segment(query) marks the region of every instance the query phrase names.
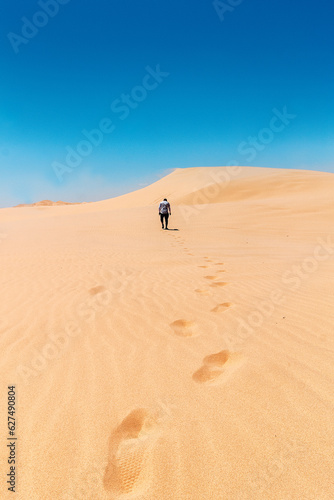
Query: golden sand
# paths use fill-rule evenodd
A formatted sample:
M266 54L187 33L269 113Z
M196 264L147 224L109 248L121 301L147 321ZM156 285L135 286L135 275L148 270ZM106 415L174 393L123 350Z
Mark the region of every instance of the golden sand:
M0 235L1 275L0 325L2 402L6 402L7 385L17 385L17 500L86 499L197 500L325 500L334 498L333 476L334 284L334 174L296 170L219 167L179 169L145 189L113 199L84 204L0 209ZM4 478L7 473L7 407L1 406L1 499L15 498L7 489ZM166 196L172 204L171 231L162 231L156 205Z

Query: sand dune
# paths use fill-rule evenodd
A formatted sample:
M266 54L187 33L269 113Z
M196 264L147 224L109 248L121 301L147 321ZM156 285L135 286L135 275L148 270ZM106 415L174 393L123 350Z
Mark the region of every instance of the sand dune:
M16 498L21 500L82 499L198 500L216 499L331 500L334 496L333 475L334 339L333 335L334 239L333 174L296 170L250 168L205 167L177 170L144 189L109 200L83 204L0 209L0 240L1 266L0 334L2 389L5 398L7 385L16 384L18 475ZM162 231L157 213L157 203L166 196L172 204L171 231ZM7 409L2 406L1 419L3 442L1 449L2 478L7 474ZM2 480L0 498L13 498Z
M29 207L46 206L52 206L71 205L76 204L78 203L73 203L60 201L54 202L50 200L43 200L41 201L29 204L20 204L15 206L15 208Z

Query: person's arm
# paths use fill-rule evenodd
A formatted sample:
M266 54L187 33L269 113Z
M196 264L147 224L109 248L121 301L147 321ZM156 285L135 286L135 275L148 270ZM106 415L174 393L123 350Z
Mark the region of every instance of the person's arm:
M170 216L171 214L171 209L170 204L168 204L169 214Z

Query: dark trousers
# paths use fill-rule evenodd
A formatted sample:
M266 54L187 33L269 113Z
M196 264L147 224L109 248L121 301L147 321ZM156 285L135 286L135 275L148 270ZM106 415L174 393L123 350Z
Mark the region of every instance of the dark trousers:
M160 216L161 224L164 225L164 219L165 221L165 226L167 229L168 225L168 221L169 215L168 213L166 214L160 214Z

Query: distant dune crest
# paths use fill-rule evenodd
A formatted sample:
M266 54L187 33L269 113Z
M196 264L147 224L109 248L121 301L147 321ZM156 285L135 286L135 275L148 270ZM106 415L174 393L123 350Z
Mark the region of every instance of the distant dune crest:
M328 192L329 185L334 186L334 177L333 173L305 170L233 166L235 167L205 167L181 168L175 169L172 173L141 189L117 197L94 202L71 203L67 202L45 200L30 204L20 204L15 207L44 207L70 205L86 205L83 210L97 209L110 210L128 208L126 209L157 205L166 196L173 206L195 206L231 202L240 202L252 200L284 199L285 205L288 199L292 201L305 196L317 206L318 200L323 198L324 194Z
M30 204L20 204L15 206L14 208L26 207L45 206L54 206L69 205L73 205L82 204L79 202L72 202L74 203L68 202L58 201L54 202L50 200L44 200Z
M179 168L156 182L139 190L106 200L95 202L100 208L109 209L133 208L156 205L166 196L173 206L178 205L197 205L244 201L252 199L260 200L271 198L296 199L298 195L321 198L323 191L327 192L329 184L334 186L334 175L330 173L306 170L237 166L239 167L207 167Z

